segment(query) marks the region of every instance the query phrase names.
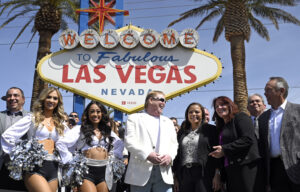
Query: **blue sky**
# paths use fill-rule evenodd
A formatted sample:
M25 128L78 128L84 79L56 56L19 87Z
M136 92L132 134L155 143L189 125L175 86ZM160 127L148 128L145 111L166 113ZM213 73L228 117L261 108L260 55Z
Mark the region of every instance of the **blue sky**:
M295 103L300 103L300 80L299 76L300 66L300 27L294 25L281 22L278 30L268 21L261 20L266 25L270 35L270 41L266 41L260 37L253 31L249 42L245 43L246 49L246 61L247 79L249 94L256 93L263 94L265 85L270 76L282 76L288 81L290 88L288 100ZM17 20L6 27L0 30L1 69L0 72L0 96L4 95L7 89L12 86L16 86L20 87L24 90L26 98L25 109L29 110L30 100L34 70L36 58L38 35L34 38L32 43L28 46L27 43L31 36L31 31L27 29L13 48L9 50L10 44L13 40L26 20L26 16ZM169 117L174 116L179 118L183 118L186 107L192 102L198 102L207 107L212 112L211 103L214 98L221 95L226 95L233 99L232 65L230 51L230 44L224 39L224 32L220 37L217 43L213 43L212 41L216 20L204 25L198 30L200 38L198 49L205 50L214 54L220 59L224 68L220 78L213 83L199 89L183 95L167 102L164 114ZM191 0L125 0L124 9L129 10L129 16L125 17L124 24L132 23L134 25L144 28L152 28L159 32L165 29L170 22L178 18L179 14L203 3L200 1L195 2ZM199 19L193 17L171 27L178 31L188 28L193 28L197 26ZM72 93L63 91L65 111L68 113L72 111ZM57 52L60 48L58 41L59 32L52 38L52 52ZM296 7L290 8L280 7L296 16L300 20L299 3ZM5 102L0 101L0 110L5 110ZM76 24L70 24L70 28L77 30ZM0 16L0 23L2 23L6 15ZM109 24L106 28L113 28Z

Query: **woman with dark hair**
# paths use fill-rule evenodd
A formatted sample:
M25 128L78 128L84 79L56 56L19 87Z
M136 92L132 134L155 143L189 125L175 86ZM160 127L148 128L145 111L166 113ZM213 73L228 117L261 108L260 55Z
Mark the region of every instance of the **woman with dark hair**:
M179 130L177 139L179 144L177 156L174 161L173 170L175 174L175 191L186 192L207 192L218 191L221 185L218 165L218 160L208 156L213 146L218 144L218 134L215 126L204 123L205 118L204 107L198 103L191 103L187 108L185 112L185 122L180 130Z
M256 186L257 168L260 157L258 151L257 141L255 137L253 125L251 118L246 114L242 112L239 113L237 105L229 98L225 96L221 96L213 99L213 106L215 110L213 117L214 116L217 128L220 132L219 139L219 145L213 147L215 151L211 152L210 156L217 158L220 158L224 157L224 163L226 178L227 190L230 192L257 192Z
M72 161L72 153L68 150L75 147L76 151L82 152L86 159L89 173L84 176L83 184L79 187L80 191L85 192L108 192L108 186L106 180L106 169L108 162L108 156L113 155L118 158L122 159L122 152L124 147L123 143L114 132L111 131L111 127L109 125L109 119L106 108L100 103L95 101L91 101L84 110L83 115L81 120L82 122L81 128L74 128L66 134L66 136L57 142L57 147L62 159L62 162L65 163Z
M25 172L24 177L24 182L29 192L55 192L58 187L58 165L57 158L54 152L57 140L64 135L65 130L68 130L67 126L64 122L64 113L62 97L58 89L53 87L48 87L42 91L33 106L33 113L26 116L11 126L2 134L1 143L3 151L8 154L12 155L15 157L18 155L14 153L14 149L22 139L27 138L34 143L32 139L35 139L44 146L40 151L36 151L36 154L32 156L43 153L47 154L43 159L41 167L37 166L34 162L30 162L36 165L33 170ZM23 154L21 150L16 153ZM25 146L28 147L29 141ZM27 157L26 159L32 158L34 157ZM40 159L35 160L40 162ZM26 155L30 155L28 152ZM17 159L15 158L12 161Z

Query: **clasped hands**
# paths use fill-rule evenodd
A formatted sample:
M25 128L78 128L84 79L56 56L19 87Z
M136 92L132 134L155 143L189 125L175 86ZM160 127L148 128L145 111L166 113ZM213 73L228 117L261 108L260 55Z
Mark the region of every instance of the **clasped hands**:
M171 165L172 159L169 155L161 155L155 152L152 152L148 155L147 160L148 160L152 163L158 165L164 166L168 166L170 163Z

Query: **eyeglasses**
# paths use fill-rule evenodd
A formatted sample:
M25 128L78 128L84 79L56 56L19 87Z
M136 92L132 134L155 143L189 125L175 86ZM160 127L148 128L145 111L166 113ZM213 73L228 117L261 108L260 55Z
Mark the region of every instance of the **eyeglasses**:
M77 115L69 115L69 117L73 118L77 118L79 116Z
M152 98L153 100L160 101L164 103L167 101L163 98L153 97Z

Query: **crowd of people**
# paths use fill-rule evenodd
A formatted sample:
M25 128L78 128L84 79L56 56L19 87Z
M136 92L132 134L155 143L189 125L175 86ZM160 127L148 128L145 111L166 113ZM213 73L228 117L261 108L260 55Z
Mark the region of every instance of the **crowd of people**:
M229 98L225 96L219 96L213 99L212 106L214 110L212 117L214 124L210 124L210 112L199 102L191 102L185 110L184 119L180 126L175 117L167 117L162 115L166 103L165 94L161 91L150 91L145 98L145 111L129 115L125 126L109 117L106 107L99 102L91 101L84 110L81 119L77 112L65 113L61 93L54 87L45 88L33 106L32 112L28 112L23 109L25 98L22 89L15 87L10 87L1 99L6 101L7 109L0 113L0 132L1 136L0 161L0 189L36 192L72 191L93 192L191 192L241 192L300 192L300 105L288 102L287 99L289 87L285 79L281 77L271 77L265 86L265 96L271 108L267 110L263 96L256 94L250 95L248 99L248 113L240 112L237 105ZM42 159L42 164L31 169L23 170L21 180L16 180L12 177L14 169L10 166L10 162L16 161L16 149L21 141L36 142L42 146L45 154ZM78 163L86 165L87 171L78 171L77 176L82 179L74 185L66 186L61 185L65 172L61 170L71 165L79 153L85 160ZM18 154L26 154L19 151Z

